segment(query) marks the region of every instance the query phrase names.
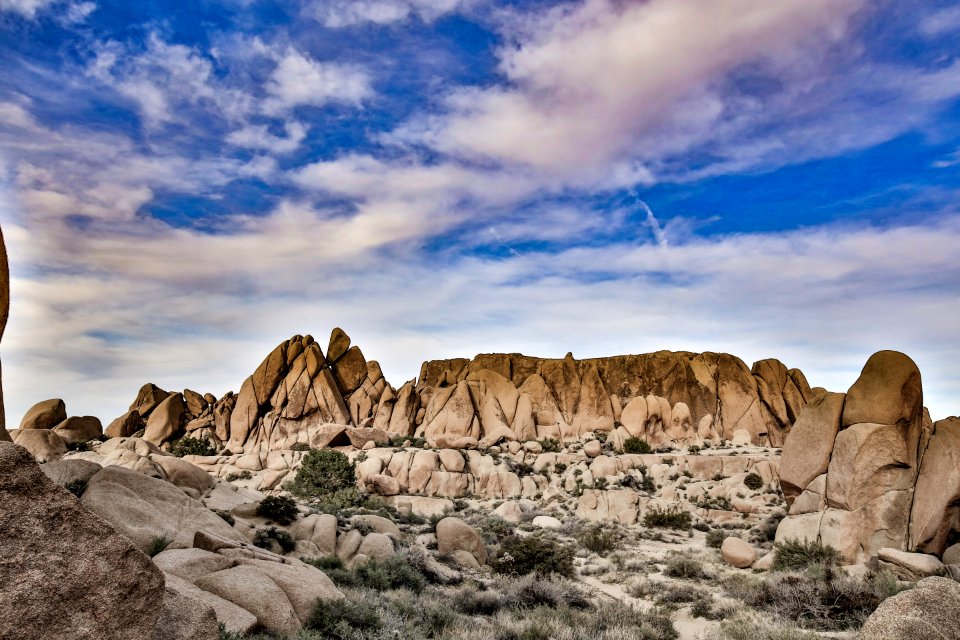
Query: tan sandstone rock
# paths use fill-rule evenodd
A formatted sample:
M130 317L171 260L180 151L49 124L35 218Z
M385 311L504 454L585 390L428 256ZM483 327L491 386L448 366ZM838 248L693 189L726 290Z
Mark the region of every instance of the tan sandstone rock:
M19 428L20 430L33 429L52 429L67 418L64 400L56 398L39 402L31 407L22 418Z
M0 636L6 640L148 640L152 637L164 588L162 575L149 558L102 520L81 506L75 497L45 476L26 450L9 443L0 444L0 527Z
M246 539L218 516L171 484L121 467L110 466L91 477L81 499L84 506L103 518L142 549L148 549L153 539L159 536L166 536L172 540L169 548L188 548L194 546L194 536L198 530L207 530L229 540L242 542Z
M17 445L29 451L38 462L45 462L59 460L67 451L66 444L55 431L46 429L20 429L13 440Z
M438 551L442 554L457 551L464 551L470 553L480 565L486 564L487 558L487 551L482 538L472 527L458 518L452 517L445 517L437 523L436 532Z
M859 634L859 640L943 640L960 638L960 618L957 614L960 609L960 583L943 577L931 577L922 580L913 588L886 599L867 620Z
M724 561L733 566L740 568L747 568L754 564L757 560L757 552L750 544L740 538L731 536L726 538L721 545L721 555Z

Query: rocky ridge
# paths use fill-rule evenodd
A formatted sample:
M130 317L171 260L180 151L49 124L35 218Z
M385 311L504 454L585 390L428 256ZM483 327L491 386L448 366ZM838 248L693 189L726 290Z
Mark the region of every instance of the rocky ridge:
M365 437L419 437L432 446L451 448L485 448L506 441L554 440L569 443L589 434L608 434L618 450L628 438L642 438L654 447L698 445L726 440L778 447L804 408L817 395L801 372L770 358L748 367L732 354L668 352L581 360L535 358L518 354L483 354L472 358L423 362L419 378L395 388L387 382L377 362L368 360L339 327L332 332L325 352L311 336L294 336L278 345L243 383L237 395L229 391L222 399L190 390L172 393L146 383L126 413L111 422L105 432L108 437L126 437L142 431L144 439L160 447L185 435L204 438L229 448L232 453L291 449L297 443L315 447L345 444L351 435L341 436L331 424L351 429L375 429Z

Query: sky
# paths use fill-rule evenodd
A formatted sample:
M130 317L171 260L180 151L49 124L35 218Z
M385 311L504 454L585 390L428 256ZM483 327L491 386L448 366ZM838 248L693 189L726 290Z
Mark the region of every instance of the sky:
M332 327L342 326L395 387L416 376L422 360L496 352L578 358L668 350L732 352L748 363L771 356L804 371L812 385L844 392L877 349L900 349L918 362L933 419L960 414L960 7L941 1L769 0L220 0L174 1L0 0L0 218L11 267L11 315L0 349L9 427L36 401L61 396L71 415L96 415L106 422L125 411L143 383L216 394L236 389L275 345L294 334L313 334L324 346Z

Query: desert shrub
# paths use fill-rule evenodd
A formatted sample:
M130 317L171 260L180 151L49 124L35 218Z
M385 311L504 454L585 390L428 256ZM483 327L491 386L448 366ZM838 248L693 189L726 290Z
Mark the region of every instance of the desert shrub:
M188 455L209 456L213 456L217 453L215 448L206 439L196 438L185 436L172 444L171 448L171 452L174 456L181 457Z
M426 449L428 447L425 439L421 437L407 436L398 435L390 438L385 446L396 448L402 447L405 443L409 443L409 447L414 448Z
M691 499L692 503L699 508L714 510L733 511L733 506L729 499L725 497L712 497L704 493L696 499Z
M645 611L619 603L608 602L599 606L588 616L581 614L577 629L580 633L572 637L613 639L620 638L634 640L674 640L679 636L674 628L668 611L656 608Z
M297 504L292 498L285 496L267 496L258 503L256 510L256 515L275 522L281 525L287 525L292 523L297 518L298 514Z
M777 622L769 621L747 616L741 616L733 620L724 622L717 631L707 637L707 640L817 640L821 636Z
M699 455L702 448L696 445L692 445L688 447L688 454L693 455Z
M839 566L842 558L839 551L830 545L823 545L815 541L802 541L794 539L790 539L780 543L775 544L774 548L776 553L772 568L775 571L802 570L811 565L817 564L833 566Z
M692 515L676 506L666 508L662 508L655 506L647 510L644 519L644 525L648 527L652 527L676 529L687 529L691 527L692 521Z
M571 581L554 578L544 578L532 575L528 575L520 579L508 584L504 590L501 602L505 608L516 609L532 609L537 607L585 609L590 608L590 602L584 593Z
M369 637L382 628L383 624L376 607L364 602L356 602L349 600L336 600L326 601L320 600L317 604L306 626L310 629L319 633L321 637L333 640L352 640L359 637Z
M165 534L156 536L151 539L147 549L147 553L150 557L154 557L166 549L171 544L173 540Z
M299 442L292 445L290 451L309 451L313 448L308 444Z
M292 536L287 532L276 527L270 527L257 529L254 534L253 544L264 549L270 549L274 540L284 552L290 552L295 548L296 543Z
M675 578L688 579L707 580L712 579L712 575L706 571L703 563L700 559L684 554L676 554L668 559L666 566L663 572L666 576Z
M78 498L82 497L82 496L86 489L87 485L87 480L77 479L69 482L65 485L65 488Z
M661 589L658 590L657 601L662 604L681 604L690 603L707 596L703 590L688 584L663 584Z
M325 572L330 579L339 587L367 588L377 591L388 591L398 589L407 589L418 594L423 592L426 586L426 578L402 555L395 555L386 560L372 559L359 565L352 570L346 568L342 560L335 556L305 559L307 563Z
M535 573L541 576L555 574L566 577L572 577L574 573L573 563L574 549L545 534L535 534L524 537L516 535L509 536L501 542L498 554L493 560L491 564L495 571L502 574L523 575Z
M359 586L379 591L384 591L404 588L416 593L422 593L427 583L424 576L414 569L405 558L399 555L395 555L386 560L373 560L358 565L354 571Z
M748 488L752 490L759 490L764 484L762 478L759 474L750 472L744 479L744 485Z
M592 552L602 556L609 554L615 548L618 538L617 532L611 528L602 526L598 524L590 527L583 531L577 538L578 542L585 548Z
M214 512L227 523L232 526L235 524L235 519L230 511L216 509Z
M648 442L640 438L634 437L626 438L623 444L624 452L630 454L644 454L651 453L652 449Z
M358 586L358 580L355 574L346 567L342 559L336 556L331 555L317 558L302 558L303 561L321 570L339 587L354 587Z
M560 442L554 439L546 439L538 441L542 447L543 451L548 453L553 452L558 452L561 450L562 446Z
M500 595L493 591L487 590L481 591L474 588L464 588L459 590L453 595L452 600L453 607L459 612L468 615L472 615L491 616L500 611L502 605Z
M722 620L732 615L736 610L734 606L726 605L718 605L709 594L703 594L703 596L698 598L692 603L690 611L692 617L697 618L704 618L710 620Z
M239 472L234 473L230 473L224 478L228 482L233 482L238 480L242 480L251 479L253 474L248 470L244 470Z
M706 540L707 546L713 548L720 548L725 539L730 536L730 533L722 529L712 529L707 533Z
M493 545L498 543L510 536L514 535L516 528L514 524L498 516L492 515L483 518L478 522L470 522L488 545L489 544ZM435 522L433 527L435 530Z
M330 449L317 449L309 452L304 457L296 476L290 484L290 491L305 498L314 498L325 494L355 487L355 466L344 453Z

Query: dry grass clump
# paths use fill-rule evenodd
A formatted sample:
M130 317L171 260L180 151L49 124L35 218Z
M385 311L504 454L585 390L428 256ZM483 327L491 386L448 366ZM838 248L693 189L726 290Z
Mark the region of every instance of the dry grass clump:
M742 615L733 620L723 622L718 630L708 636L703 640L818 640L821 636L783 623L766 620L755 616Z

